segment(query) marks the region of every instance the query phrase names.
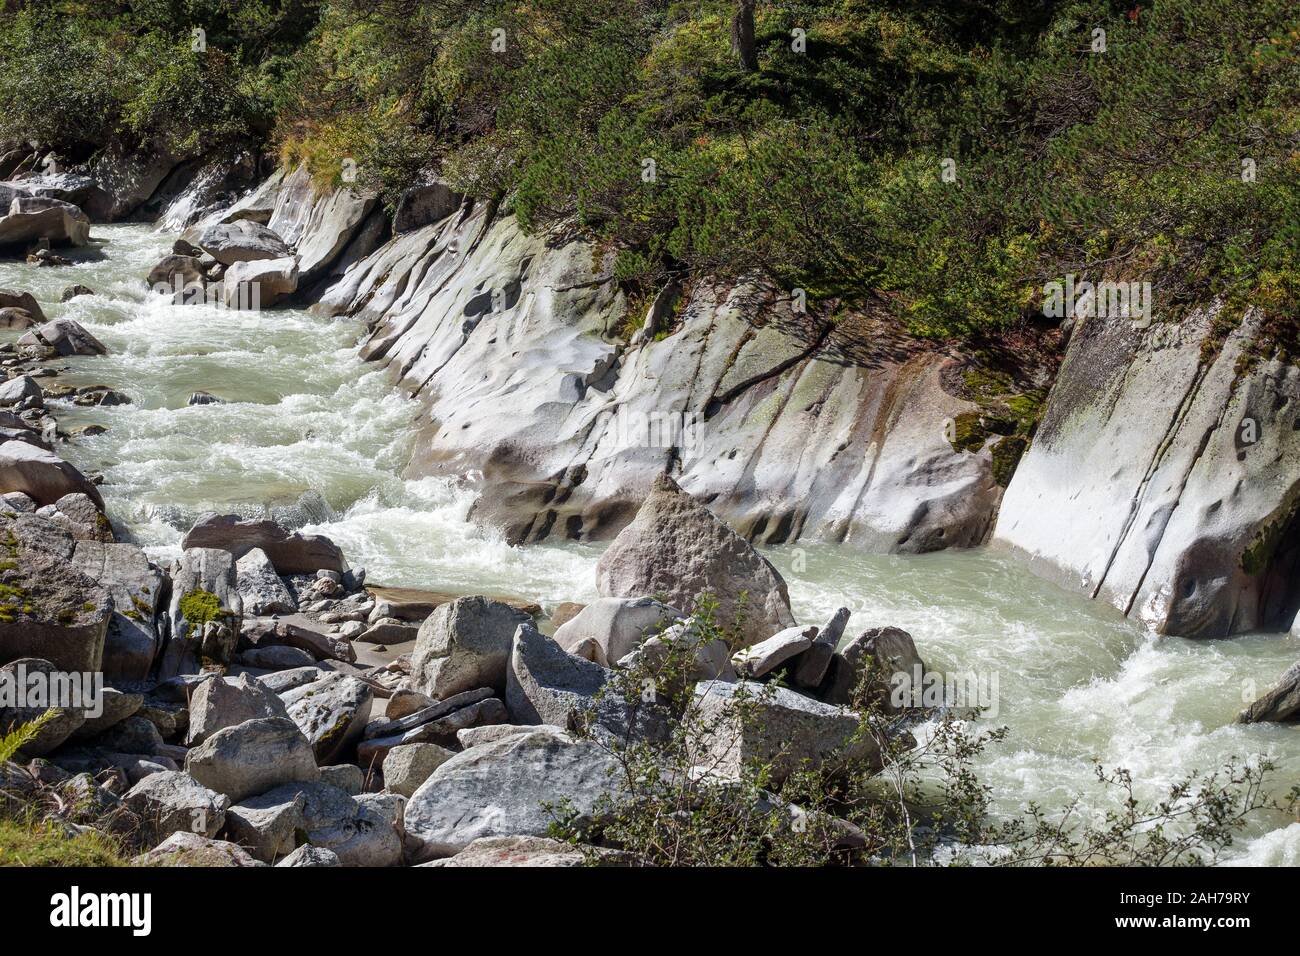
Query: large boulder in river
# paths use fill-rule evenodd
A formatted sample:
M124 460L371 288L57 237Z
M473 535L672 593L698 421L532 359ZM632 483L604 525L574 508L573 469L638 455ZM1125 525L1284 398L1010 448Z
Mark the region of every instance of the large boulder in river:
M28 375L19 375L0 384L0 407L7 408L38 408L44 405L43 392L35 379Z
M223 277L223 299L226 307L255 311L272 305L297 291L299 280L299 272L297 262L292 256L276 259L240 262L228 268Z
M55 245L84 246L89 240L90 220L77 206L51 198L15 195L7 205L3 205L4 189L0 184L0 209L8 210L0 213L0 247L20 247L46 240Z
M1287 669L1277 683L1241 713L1238 719L1240 723L1273 722L1284 722L1300 720L1300 661Z
M0 493L23 492L40 506L54 504L66 495L78 493L85 494L98 508L103 509L103 500L96 486L72 465L50 452L25 441L7 441L0 445Z
M75 320L64 318L60 318L28 331L16 341L19 346L41 346L54 349L59 356L81 355L107 355L107 347Z
M172 594L168 612L171 636L163 657L160 676L164 678L196 673L206 664L224 665L231 661L237 642L243 615L243 605L237 589L234 557L227 551L211 548L186 548L173 578Z
M657 596L675 606L691 611L700 595L708 594L718 601L719 623L728 627L739 618L747 644L763 640L774 632L794 625L786 584L778 571L756 550L665 475L659 475L635 519L615 539L597 562L597 584L601 595L609 597Z
M201 784L238 802L249 796L263 793L281 784L302 781L317 781L320 776L311 745L296 725L286 718L253 719L218 731L201 744L188 751L184 769Z
M1064 360L1036 435L1007 488L992 540L1025 557L1030 570L1115 607L1157 633L1207 639L1255 629L1287 629L1300 601L1300 368L1280 357L1255 354L1265 335L1262 317L1251 311L1224 337L1218 305L1194 311L1178 322L1137 323L1121 316L1078 316Z
M404 823L410 852L416 862L454 855L481 837L521 835L544 836L557 819L556 811L545 808L566 802L577 815L591 814L605 796L617 800L621 795L617 761L600 745L541 727L467 749L439 766L410 799L405 808Z
M5 289L0 289L0 309L14 308L23 310L33 317L39 323L44 323L47 319L36 299L28 292Z
M507 663L516 631L522 624L533 625L529 616L505 604L480 596L461 598L439 607L420 626L411 661L411 677L414 688L436 699L442 699L479 687L503 688L506 683Z
M104 644L103 669L107 680L141 680L147 677L161 646L157 620L165 579L161 570L150 562L142 550L133 544L84 539L76 541L72 563L108 592L113 601L113 612Z
M636 649L647 639L683 617L682 613L649 597L632 598L602 598L587 605L555 630L554 639L564 650L572 652L587 642L594 651L594 662L608 668Z
M224 265L261 260L273 260L292 256L292 251L280 236L266 226L246 219L242 219L229 223L219 223L202 230L197 241L197 246Z
M182 548L219 548L230 553L238 560L256 548L263 551L280 574L313 574L322 570L344 573L348 568L341 549L326 537L289 531L271 519L245 519L233 514L204 513L182 540Z
M75 541L67 530L37 515L23 514L0 517L0 663L31 656L49 661L59 670L81 672L102 670L105 642L113 606L109 593L73 563Z
M839 705L856 705L855 694L861 689L867 703L879 704L886 713L906 709L906 704L896 704L891 693L895 687L920 690L916 676L924 674L924 664L909 633L894 627L869 628L846 642L843 648L833 654L821 691L821 698L828 703Z

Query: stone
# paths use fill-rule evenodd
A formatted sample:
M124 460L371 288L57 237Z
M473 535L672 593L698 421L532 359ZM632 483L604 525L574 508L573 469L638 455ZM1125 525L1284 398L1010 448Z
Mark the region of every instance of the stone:
M0 309L17 308L27 313L39 323L44 324L47 319L35 297L28 292L0 288Z
M187 406L222 404L226 404L227 401L206 391L200 390L191 393L187 401Z
M352 663L356 661L356 652L350 642L320 632L291 621L281 621L277 625L273 634L266 637L261 642L265 645L279 643L306 651L318 660L336 660Z
M0 407L12 408L31 407L43 407L43 392L36 380L30 375L20 375L0 384Z
M238 656L238 661L247 667L270 670L281 670L301 674L308 668L320 674L320 669L315 666L316 657L307 651L300 648L286 645L270 645L257 647L241 652Z
M153 722L144 717L133 715L115 724L100 734L95 742L98 747L119 753L153 757L161 754L167 748L160 732Z
M9 307L11 308L0 308L0 329L13 330L25 330L38 325L37 321L32 314L23 309Z
M28 757L39 757L51 752L70 738L87 720L85 710L75 705L90 706L93 689L77 679L77 675L65 675L49 661L35 658L22 658L0 666L0 686L6 690L5 698L21 690L25 692L24 699L13 699L13 706L6 706L0 697L0 732L6 733L12 728L33 722L49 711L53 714L31 740L22 745L21 752ZM37 681L41 690L33 694Z
M283 718L256 719L220 730L187 753L185 771L202 784L238 802L249 796L265 792L281 784L298 781L316 781L320 777L311 744L293 721Z
M567 651L572 651L585 640L592 640L595 646L594 662L608 668L639 647L646 639L659 633L667 626L683 617L682 613L649 597L631 598L602 598L586 606L566 623L557 628L553 637L559 645Z
M556 806L567 801L578 818L594 813L603 799L618 801L624 796L617 782L617 762L598 744L540 728L468 749L443 763L416 791L406 805L404 820L408 844L415 863L457 854L479 838L522 835L545 836L556 817L542 805Z
M203 230L198 237L197 246L224 265L229 266L239 263L263 260L275 260L293 256L292 252L281 237L264 225L245 219L227 223L218 223Z
M774 631L794 626L786 585L778 571L747 542L676 485L670 477L659 476L633 522L623 529L602 555L597 564L597 588L603 597L632 597L654 593L674 606L692 610L698 597L707 593L717 601L718 624L728 627L743 614L742 632L749 645L770 636Z
M153 849L132 859L132 865L150 867L246 867L263 865L243 848L226 841L207 839L197 833L177 831Z
M230 806L225 815L225 835L244 847L256 858L267 864L292 853L296 846L297 834L305 829L306 823L303 811L307 800L301 793L286 799L282 796L253 796Z
M732 661L738 674L743 677L756 678L766 675L810 648L818 630L815 626L809 627L794 626L781 631L769 638L733 654Z
M223 826L230 801L227 797L206 788L185 772L168 772L149 774L133 786L124 796L124 803L138 815L144 829L146 841L152 846L178 832L198 834L210 838L216 836Z
M814 700L783 687L746 681L731 683L715 681L697 685L690 732L694 734L712 775L724 778L739 778L744 768L769 767L771 785L778 785L803 766L814 769L828 763L833 765L850 758L878 762L880 749L873 739L854 740L860 721L854 712Z
M107 347L76 321L68 318L60 318L28 331L17 340L17 346L41 346L53 349L59 356L86 355L107 355Z
M387 736L368 737L357 747L357 759L361 765L371 767L379 765L392 748L401 745L430 742L439 743L450 743L454 741L458 732L464 728L482 725L504 723L508 718L507 708L498 698L487 698L477 702L451 711L444 716L420 724L407 731Z
M505 687L507 664L515 631L523 623L532 624L529 616L502 603L482 597L468 597L459 599L436 609L420 627L411 663L411 677L415 688L435 698L443 698L478 687Z
M229 552L213 548L195 547L184 550L173 578L172 594L168 610L171 638L164 652L160 674L162 678L197 673L204 664L229 664L233 658L242 622L243 606L237 587L235 560Z
M95 294L94 290L87 286L82 284L75 284L65 288L62 292L60 298L60 303L65 303L82 296L91 295Z
M839 705L854 704L853 695L868 667L873 676L865 689L868 702L879 704L884 712L893 713L896 709L890 701L889 686L894 674L906 674L910 680L917 669L924 673L924 663L917 652L911 635L897 628L886 627L868 629L846 643L843 649L833 656L821 697L828 703Z
M28 496L40 506L52 505L67 494L83 493L102 510L104 501L95 485L78 470L55 454L24 441L10 441L0 444L0 492L20 492Z
M245 674L234 680L214 675L200 682L190 697L188 730L185 745L192 747L199 745L222 729L236 726L250 720L275 717L289 718L287 708L279 696L258 684Z
M182 295L187 297L205 285L206 272L200 259L194 256L179 254L168 254L152 267L146 278L147 283L154 292L175 296Z
M302 799L303 831L309 844L333 851L341 866L393 866L401 863L403 856L402 840L387 813L361 802L340 789L319 781L288 784L276 788L262 795L257 802L265 806Z
M385 789L409 798L437 768L455 755L452 751L432 743L417 743L393 747L384 758L382 768Z
M76 542L72 560L76 567L106 590L113 604L113 611L105 638L102 667L107 680L143 680L148 676L162 644L157 621L166 578L158 567L150 563L143 551L133 544L82 539Z
M366 789L366 773L358 766L354 764L338 764L321 767L321 781L342 790L352 796L360 796Z
M297 604L267 555L261 548L254 548L239 558L236 563L237 586L246 610L254 614L291 614L297 612Z
M280 575L314 574L322 568L342 573L348 569L340 548L324 536L291 532L271 519L242 519L238 515L207 513L199 518L181 542L183 548L218 548L232 553L237 560L256 548L263 551Z
M1286 722L1300 720L1300 661L1287 669L1277 683L1262 695L1240 714L1237 722L1244 723L1269 722Z
M569 732L565 727L554 725L524 725L498 724L468 728L458 731L456 737L462 749L466 749L499 740L507 737L542 729L561 734Z
M815 689L821 686L850 616L849 608L839 608L825 627L820 630L810 648L801 656L794 669L793 684L801 688Z
M392 618L384 618L366 628L353 639L357 642L374 644L395 645L417 640L419 628L415 626L404 624Z
M297 291L299 282L298 260L291 257L257 261L242 261L228 267L222 279L224 303L227 308L256 310L269 307Z
M315 682L292 689L281 695L289 716L312 744L318 765L339 761L346 752L360 740L370 716L373 694L366 684L356 678L340 674L331 674Z
M335 867L341 865L337 855L331 850L321 847L304 844L274 865L278 867Z
M691 681L712 680L735 681L737 677L729 646L722 638L716 637L705 640L706 632L692 616L670 626L660 634L647 640L635 651L615 663L622 669L642 667L655 674L663 670L674 650L680 645L683 651L687 648L693 649L693 668L686 678ZM678 689L669 687L664 690L674 692Z
M89 240L90 220L82 210L69 203L46 197L15 195L0 184L0 210L4 209L4 200L12 195L6 212L0 211L0 247L30 245L41 240L46 240L55 245L84 246Z
M75 742L93 738L126 719L135 715L144 704L143 694L125 692L106 686L99 696L101 713L97 716L87 716L85 721L69 738Z
M562 602L556 606L550 617L550 622L553 628L557 630L575 617L587 606L577 602Z
M259 676L256 680L257 684L278 695L298 687L315 682L325 676L327 672L313 664L298 666ZM305 654L295 648L278 648ZM276 648L266 648L267 652ZM251 652L244 652L244 656Z

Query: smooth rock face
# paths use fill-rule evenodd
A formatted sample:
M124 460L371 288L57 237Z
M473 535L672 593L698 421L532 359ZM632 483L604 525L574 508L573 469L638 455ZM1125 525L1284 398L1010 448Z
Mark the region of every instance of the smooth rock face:
M83 493L102 509L103 500L97 488L77 469L51 452L24 441L7 441L0 445L0 492L23 492L41 506L53 504L66 495L76 493Z
M292 257L252 261L242 261L228 267L222 278L225 306L249 309L267 308L297 291L299 283L298 262Z
M222 515L208 513L201 516L182 541L182 548L218 548L231 552L237 560L256 548L263 551L279 574L314 574L321 569L342 573L348 569L342 551L327 538L319 535L306 535L288 530L271 519L242 519L237 515Z
M733 662L739 675L754 678L764 676L810 648L817 633L817 628L796 626L781 631L769 638L736 653L733 657Z
M1262 695L1240 714L1238 720L1242 723L1294 721L1300 719L1300 661L1287 669L1277 683Z
M281 613L289 614L297 612L297 605L266 553L261 548L254 548L238 559L236 566L237 576L237 586L246 610L256 615Z
M141 680L147 677L162 644L156 620L163 591L164 574L150 562L142 550L129 543L109 543L92 540L78 540L72 558L74 565L108 592L113 604L113 613L104 639L103 668L107 680Z
M260 260L273 260L291 256L291 250L277 234L266 226L247 220L238 220L230 223L217 224L204 229L199 235L197 245L223 265L230 266L236 263Z
M218 731L255 719L275 717L289 718L285 704L276 694L258 685L245 674L233 680L214 676L201 681L191 695L186 745L192 747L202 743Z
M454 756L453 752L435 744L426 743L395 746L382 761L385 789L409 798L438 767Z
M146 776L126 793L124 801L139 817L146 831L148 842L153 845L178 832L196 833L209 838L215 837L222 828L230 802L228 798L203 786L185 772L161 772Z
M603 794L619 800L615 761L597 745L539 728L535 732L515 735L462 752L437 768L407 803L404 819L410 853L417 862L458 853L480 837L521 835L544 836L555 818L541 804L557 804L567 799L578 813L592 813Z
M634 598L602 598L584 607L575 615L555 630L554 639L564 649L571 652L585 641L592 640L596 651L593 661L608 668L637 648L648 638L658 633L669 624L684 617L680 611L647 597Z
M674 606L692 610L699 595L708 594L718 601L719 624L730 625L743 613L743 633L751 645L774 632L795 625L786 586L778 571L748 544L666 476L659 476L633 522L621 531L597 563L597 584L601 595L627 597L649 594L661 595Z
M237 641L243 613L242 601L237 590L234 558L229 552L213 548L196 547L185 549L173 579L172 594L168 610L171 638L165 650L161 670L162 677L198 673L203 662L230 663Z
M1187 637L1218 637L1258 628L1285 630L1300 604L1296 573L1298 552L1294 501L1300 500L1300 369L1273 361L1239 362L1258 332L1258 319L1251 314L1227 337L1211 363L1202 365L1202 346L1211 336L1215 310L1206 308L1175 324L1155 323L1145 330L1122 318L1080 317L1036 436L1010 482L993 539L1027 559L1030 570L1114 606L1156 632Z
M318 780L319 774L311 744L294 723L286 718L255 719L219 731L187 753L184 770L203 785L238 802L249 796L265 792L283 783Z
M482 597L466 597L441 606L430 615L420 627L411 662L411 678L416 689L438 700L479 687L504 687L508 660L515 631L522 623L532 624L529 616L505 604Z
M36 515L19 514L12 518L0 514L0 559L14 566L0 572L0 580L6 587L0 599L0 664L31 656L45 660L61 671L95 672L103 669L105 641L114 604L108 592L72 562L76 542L65 528Z
M373 693L366 684L356 678L340 674L331 674L318 681L295 688L284 693L282 699L290 717L312 744L318 765L337 761L360 739L371 712Z
M72 736L85 723L86 715L81 709L64 706L52 706L60 701L29 698L24 701L13 701L26 706L6 706L0 701L0 729L7 733L10 728L30 723L49 711L54 711L54 715L37 733L35 737L23 745L22 752L26 756L37 757L53 751ZM39 676L43 685L53 690L55 686L54 680L60 669L45 660L33 658L22 658L0 666L0 679L5 687L29 687L31 678ZM84 691L89 692L91 688L86 686Z
M878 748L873 740L851 741L860 722L853 712L808 698L786 688L749 682L731 683L713 681L697 685L695 705L696 733L714 774L723 777L738 777L744 767L770 765L773 782L778 784L802 766L818 767L829 760L836 761L847 755L878 759Z

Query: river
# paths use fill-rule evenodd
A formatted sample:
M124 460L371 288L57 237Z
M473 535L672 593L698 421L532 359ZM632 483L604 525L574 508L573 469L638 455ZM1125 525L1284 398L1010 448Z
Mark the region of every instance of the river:
M71 252L73 267L47 268L0 262L0 286L32 291L49 317L68 316L82 323L108 346L108 356L62 360L59 383L109 385L130 395L132 405L86 409L53 403L64 430L98 422L107 432L75 439L59 451L84 470L105 475L103 490L115 528L159 558L177 554L183 532L203 510L256 512L315 490L331 508L309 527L339 542L352 564L366 567L371 581L460 592L491 591L531 598L545 606L594 598L597 545L562 544L515 547L465 521L475 491L441 479L403 480L401 470L410 452L416 406L389 387L384 373L360 362L354 346L357 324L294 310L243 312L175 305L146 289L142 276L171 246L172 238L140 225L95 226L96 246ZM1095 783L1093 760L1132 771L1139 798L1155 799L1186 772L1217 768L1230 758L1265 753L1278 764L1272 780L1279 791L1300 782L1300 727L1233 724L1235 714L1300 656L1300 640L1286 635L1254 633L1216 642L1149 636L1118 613L1040 580L1014 560L980 550L913 557L866 555L829 546L779 547L768 555L786 577L798 620L819 624L841 605L851 608L850 632L885 623L909 630L929 667L997 681L997 715L985 723L1010 727L1008 738L982 754L976 766L1000 813L1014 813L1030 800L1051 808L1082 794L1084 810L1095 818L1117 803ZM1300 822L1261 813L1225 861L1300 866ZM202 388L229 402L188 407L188 395ZM59 305L60 292L75 282L98 292Z

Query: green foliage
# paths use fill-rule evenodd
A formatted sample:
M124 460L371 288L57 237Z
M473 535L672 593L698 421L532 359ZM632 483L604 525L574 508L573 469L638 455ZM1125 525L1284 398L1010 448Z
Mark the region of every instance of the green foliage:
M210 592L201 589L197 589L184 595L179 602L179 608L182 615L191 625L200 628L208 622L220 620L223 615L218 596Z
M9 729L0 736L0 765L10 760L27 744L36 739L43 727L59 716L59 710L47 710L31 721Z
M41 820L29 817L14 818L0 817L0 866L43 867L101 867L122 866L127 864L115 839L97 830L88 828L72 834L56 822Z

